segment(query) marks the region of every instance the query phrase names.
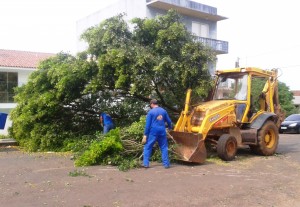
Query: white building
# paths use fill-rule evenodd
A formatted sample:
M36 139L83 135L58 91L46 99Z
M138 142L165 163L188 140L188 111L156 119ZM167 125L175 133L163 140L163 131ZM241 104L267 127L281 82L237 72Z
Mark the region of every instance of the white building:
M4 130L0 130L0 134L7 134L7 130L11 125L11 121L9 118L10 111L16 106L13 99L14 93L13 88L27 83L28 78L31 73L37 68L39 62L54 55L50 53L42 53L21 51L9 50L0 49L0 113L4 113L8 114L8 118L6 122L5 128Z

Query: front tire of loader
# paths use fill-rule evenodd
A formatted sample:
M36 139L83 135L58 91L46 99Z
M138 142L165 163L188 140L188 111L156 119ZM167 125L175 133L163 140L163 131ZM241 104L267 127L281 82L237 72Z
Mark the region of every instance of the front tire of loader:
M278 133L279 131L277 127L273 121L267 121L261 129L259 130L258 135L258 144L259 145L251 147L254 148L251 150L257 154L265 156L269 156L274 154L276 150L278 145L279 135Z
M229 134L223 134L219 139L217 145L217 153L220 158L225 161L230 161L234 159L237 151L237 142L235 137Z

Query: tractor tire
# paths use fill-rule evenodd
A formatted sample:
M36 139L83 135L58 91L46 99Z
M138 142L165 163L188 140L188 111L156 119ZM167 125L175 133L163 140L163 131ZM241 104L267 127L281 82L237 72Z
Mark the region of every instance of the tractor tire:
M256 146L252 146L251 149L254 153L259 154L257 155L269 156L274 154L277 148L279 140L279 131L276 125L273 121L267 121L259 131L258 134L258 145Z
M237 151L237 142L235 137L229 134L223 134L219 139L217 145L217 153L220 158L225 161L230 161L234 159Z

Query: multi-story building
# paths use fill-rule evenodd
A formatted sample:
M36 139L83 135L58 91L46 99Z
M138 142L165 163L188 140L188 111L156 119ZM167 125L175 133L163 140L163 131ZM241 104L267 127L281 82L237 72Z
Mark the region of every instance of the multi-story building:
M136 17L141 18L153 18L158 15L166 14L169 9L174 9L183 17L182 20L188 30L198 37L198 40L209 46L219 54L228 54L228 42L217 39L217 22L228 18L218 15L217 8L189 0L119 0L117 3L90 15L78 21L77 22L77 36L78 40L77 47L78 51L86 50L87 44L79 40L82 33L89 27L97 25L104 20L121 13L126 13L125 20L130 20ZM211 73L213 73L215 69L215 65L211 65L210 68Z
M6 125L4 130L0 130L0 134L7 134L7 129L11 126L11 122L9 118L10 111L16 106L13 98L14 92L13 88L18 86L22 86L23 84L27 83L29 75L37 68L39 62L54 55L50 53L43 53L20 51L10 50L6 50L0 49L0 113L4 113L8 114Z

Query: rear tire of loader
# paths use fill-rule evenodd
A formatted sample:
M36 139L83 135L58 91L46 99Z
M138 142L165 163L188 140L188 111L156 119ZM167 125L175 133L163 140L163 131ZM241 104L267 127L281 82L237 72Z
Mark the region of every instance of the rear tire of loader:
M267 121L259 131L258 134L258 145L256 146L252 146L252 148L251 150L258 155L269 156L274 154L276 150L278 145L279 135L279 131L276 125L273 121Z
M237 151L237 142L235 137L229 134L223 134L219 139L217 145L217 153L220 158L225 161L230 161L234 159Z

